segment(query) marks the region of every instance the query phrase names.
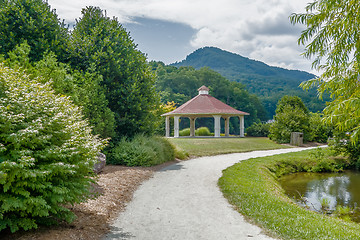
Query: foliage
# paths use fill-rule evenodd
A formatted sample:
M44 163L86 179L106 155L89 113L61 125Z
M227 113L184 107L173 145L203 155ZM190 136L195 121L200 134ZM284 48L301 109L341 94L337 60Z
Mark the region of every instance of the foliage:
M280 145L275 143L267 138L255 138L247 137L245 138L169 138L168 140L176 147L177 151L185 153L185 155L190 156L198 157L199 156L209 156L223 154L243 152L247 152L259 150L267 150L274 149L287 148L287 146Z
M186 128L179 131L179 136L190 136L190 128Z
M269 135L270 131L270 127L271 123L268 123L254 122L251 126L246 129L247 136L260 137L266 137Z
M8 53L9 57L6 61L7 65L13 68L23 68L34 77L41 76L40 80L43 84L49 82L56 93L63 94L71 97L71 99L77 106L82 106L84 115L93 127L93 133L98 134L104 138L113 137L114 135L115 122L114 115L108 107L108 103L105 96L104 89L101 87L102 77L94 71L94 67L89 67L88 71L84 73L76 71L72 71L68 65L63 63L58 62L57 58L53 52L46 52L42 59L36 62L31 62L29 56L31 50L29 45L25 42L14 48L14 50Z
M26 41L31 48L29 55L30 61L36 61L40 60L46 51L52 51L63 60L65 60L66 51L68 39L68 30L65 28L64 23L59 22L58 17L55 10L51 10L47 1L39 0L5 0L0 2L0 54L4 54L8 58L8 53L14 49L18 45Z
M284 159L276 161L271 164L267 164L267 168L274 173L276 177L280 177L284 175L299 172L338 172L351 167L350 161L348 159L335 157L333 156L333 152L329 150L324 150L321 148L316 148L316 149L309 151L309 155L301 159L292 158Z
M334 151L337 155L344 156L348 157L352 162L353 167L357 169L358 171L360 168L360 145L358 144L353 144L350 139L350 133L347 133L335 131L334 133L334 137L329 143L329 145Z
M105 15L101 9L96 7L88 7L82 10L82 16L76 23L71 35L70 58L71 66L81 71L87 71L89 66L94 66L96 72L100 73L103 78L101 84L104 89L109 108L115 115L117 140L124 136L132 137L137 133L153 133L160 119L156 116L156 111L159 107L159 99L154 86L155 78L149 69L147 64L145 55L139 51L129 35L115 17L111 19Z
M280 162L296 162L298 166L304 159L306 166L309 159L309 151L303 151L301 152L277 155L268 157L257 158L243 161L223 171L223 175L219 180L219 185L224 195L235 208L242 214L258 225L262 226L276 238L285 239L359 239L360 235L360 229L358 224L346 222L335 218L330 218L324 215L309 211L296 205L285 195L284 191L276 180L276 175L267 168Z
M197 70L191 67L182 67L178 68L170 66L166 66L160 62L151 62L149 64L157 76L156 84L156 88L160 93L162 102L164 103L174 101L178 107L198 94L197 90L200 86L205 85L211 89L210 94L214 97L231 106L242 111L250 113L250 116L245 117L245 126L249 126L253 121L266 120L266 112L260 100L254 95L249 94L243 85L235 82L231 82L216 72L208 68L204 68ZM213 119L209 118L198 118L196 121L196 127L203 126L213 130ZM236 118L230 118L230 133L238 133L239 125L239 120ZM182 121L180 124L180 128L188 127L188 121Z
M155 130L155 134L164 136L165 134L165 117L161 117L161 115L172 111L176 109L176 103L172 101L173 102L169 102L160 104L160 106L156 112L155 110L155 115L159 117L159 121L160 121ZM170 129L172 129L171 126L174 122L174 118L170 118Z
M279 143L290 143L290 138L291 132L303 132L304 136L304 141L308 141L310 138L309 120L310 116L308 111L304 104L300 98L296 96L284 96L279 102L277 106L275 118L275 122L272 123L270 127L270 133L269 138Z
M8 227L13 233L21 228L25 230L37 227L39 223L49 224L59 220L73 221L74 215L64 206L81 202L88 198L90 185L93 180L88 177L93 176L92 168L97 159L97 155L104 145L104 141L91 134L91 129L83 118L80 109L71 102L68 97L55 95L48 84L41 84L38 80L33 80L23 73L15 71L0 65L0 191L0 231Z
M358 1L352 1L348 0L340 1L317 0L308 4L306 8L306 13L298 14L292 14L290 19L293 24L299 23L304 24L307 28L302 33L298 41L299 44L306 45L303 55L308 58L314 57L313 68L318 69L323 73L319 77L303 84L304 89L316 86L321 98L326 92L330 93L332 100L324 110L324 121L335 126L338 131L343 132L350 132L350 139L353 143L357 143L360 136L360 109L359 105L360 91L358 78L359 74L360 46L359 29L360 27L358 15L360 5Z
M217 72L231 81L243 84L249 92L258 95L268 114L265 119L260 119L263 121L271 119L275 113L276 105L280 98L286 95L295 95L301 97L309 109L314 112L322 111L325 106L323 101L317 99L316 91L312 90L308 92L303 91L298 85L302 82L314 78L313 74L296 70L289 70L277 67L270 66L262 62L249 59L248 58L213 47L205 47L199 49L187 56L185 60L171 65L176 67L187 66L191 66L197 69L204 67L208 67ZM328 96L324 97L327 101Z
M210 130L206 127L201 127L195 130L195 136L211 136L211 134Z
M124 138L113 148L110 160L111 164L120 164L128 166L152 166L160 164L169 161L174 160L175 156L175 150L168 140L162 137L153 136L149 137L142 135L137 135L132 139Z
M313 142L326 143L330 137L333 137L333 127L325 125L326 124L322 121L323 117L323 114L317 113L310 113L309 126L310 131L309 134L310 134L309 141Z

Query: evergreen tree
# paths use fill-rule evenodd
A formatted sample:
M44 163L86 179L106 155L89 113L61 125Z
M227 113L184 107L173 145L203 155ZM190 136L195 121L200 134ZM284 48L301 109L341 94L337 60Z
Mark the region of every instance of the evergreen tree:
M4 54L8 58L8 53L14 49L18 45L26 41L31 49L29 55L30 61L37 61L41 59L46 51L53 51L63 62L66 58L66 55L68 39L68 31L63 22L60 22L55 11L51 9L47 1L39 0L5 0L0 2L0 54Z
M66 64L59 62L55 54L51 52L45 52L45 54L41 60L36 62L30 62L29 54L31 50L29 45L25 42L14 48L14 50L8 53L9 58L6 60L6 64L13 68L21 68L34 77L40 77L40 81L43 83L50 83L55 92L59 94L63 94L71 97L71 99L76 105L81 106L84 117L88 119L93 128L93 133L99 135L103 138L113 137L115 134L115 124L114 115L108 106L108 102L105 96L104 90L101 86L102 76L95 71L93 67L89 67L88 71L84 73L78 71L74 71Z
M88 7L82 10L82 17L77 21L71 36L71 44L70 59L72 67L85 72L89 66L94 66L95 70L101 74L103 78L102 85L105 90L105 94L110 108L115 115L116 125L116 131L118 139L123 136L133 136L137 133L151 133L155 130L158 119L154 112L159 106L159 97L155 90L154 83L155 79L146 62L146 57L138 50L129 35L116 18L110 18L104 15L103 11L97 7Z

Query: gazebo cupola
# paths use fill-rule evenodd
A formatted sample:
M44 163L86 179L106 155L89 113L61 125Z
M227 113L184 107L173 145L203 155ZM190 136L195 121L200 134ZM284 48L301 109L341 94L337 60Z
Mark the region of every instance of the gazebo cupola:
M209 88L208 88L204 85L202 86L198 89L199 95L203 94L207 94L208 96L209 92Z
M225 121L225 136L229 136L229 121L230 117L238 117L240 121L240 137L244 137L244 116L250 114L245 112L237 110L215 98L209 95L209 89L205 86L201 86L198 90L199 94L173 111L161 115L166 117L165 123L166 127L166 137L170 137L170 117L174 117L174 137L179 137L179 121L180 117L186 117L190 119L190 136L195 137L195 122L197 118L202 117L214 117L214 137L220 137L221 125L220 127L221 121L220 120L222 117Z

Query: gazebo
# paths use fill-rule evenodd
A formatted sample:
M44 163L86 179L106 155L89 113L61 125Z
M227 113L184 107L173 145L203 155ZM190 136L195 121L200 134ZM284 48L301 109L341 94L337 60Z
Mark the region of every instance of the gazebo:
M237 110L215 98L209 95L209 87L203 86L198 89L199 93L198 95L176 109L170 112L161 115L166 117L165 121L166 133L166 137L170 137L170 117L174 117L174 137L179 137L179 121L180 117L186 117L190 119L190 136L193 137L195 136L195 122L197 118L202 117L214 117L214 137L220 137L221 126L220 125L220 120L222 117L225 121L225 136L229 136L229 123L230 117L238 117L240 121L240 137L244 137L244 116L250 114L245 112Z

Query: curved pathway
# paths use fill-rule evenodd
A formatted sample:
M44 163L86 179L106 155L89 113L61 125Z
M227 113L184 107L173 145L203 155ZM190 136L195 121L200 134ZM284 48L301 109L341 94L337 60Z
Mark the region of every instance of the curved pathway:
M304 150L306 148L291 148L275 150L259 151L204 157L183 161L167 167L155 173L153 178L143 183L135 193L133 201L129 203L126 209L112 225L112 231L106 236L107 240L115 239L166 240L174 239L185 240L195 240L250 239L272 239L262 233L262 229L246 221L227 201L223 196L217 185L218 180L222 174L222 170L238 162L246 159Z

